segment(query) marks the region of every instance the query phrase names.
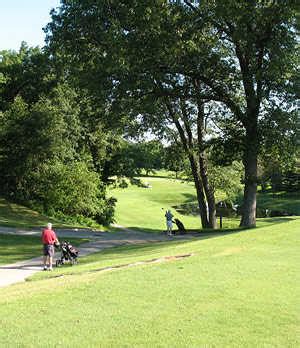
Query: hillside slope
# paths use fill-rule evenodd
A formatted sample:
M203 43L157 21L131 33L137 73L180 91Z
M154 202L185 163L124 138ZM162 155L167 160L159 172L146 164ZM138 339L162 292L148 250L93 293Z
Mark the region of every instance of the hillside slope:
M142 246L130 246L109 250L86 258L81 266L70 268L66 267L49 274L53 279L28 282L0 290L0 305L1 319L0 346L7 347L44 347L46 341L48 346L131 347L295 347L300 345L299 329L300 322L299 275L299 218L284 218L281 222L264 227L216 237L179 243L175 242ZM187 253L193 255L179 261L159 262L122 268L107 272L100 271L103 267L126 264L161 256L180 255Z

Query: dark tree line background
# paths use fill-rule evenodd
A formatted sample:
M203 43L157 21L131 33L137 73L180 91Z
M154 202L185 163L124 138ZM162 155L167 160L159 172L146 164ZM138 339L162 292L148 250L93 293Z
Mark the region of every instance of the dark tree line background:
M164 167L176 172L187 171L194 181L203 228L216 228L216 209L215 194L216 184L224 174L224 167L238 161L243 163L244 196L242 210L241 226L255 226L257 185L267 186L269 179L275 186L274 173L279 173L282 184L293 183L292 175L297 155L297 108L295 102L299 92L297 32L299 28L297 8L293 1L277 2L238 1L228 0L220 2L205 0L198 3L187 1L173 3L163 0L141 1L91 0L62 0L60 8L52 11L52 21L46 26L47 44L43 49L27 47L24 42L18 52L6 51L0 52L0 190L1 195L13 200L28 204L47 213L81 216L95 219L102 224L112 222L115 200L106 196L106 188L112 176L132 176ZM149 132L159 140L135 142L131 140L140 138Z

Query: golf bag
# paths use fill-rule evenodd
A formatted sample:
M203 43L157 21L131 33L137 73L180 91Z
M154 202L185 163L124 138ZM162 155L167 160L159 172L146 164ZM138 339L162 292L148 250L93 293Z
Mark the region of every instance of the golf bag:
M175 218L174 221L174 222L176 225L178 229L179 234L185 234L186 232L186 230L183 224L179 219Z
M62 265L66 262L68 261L73 265L78 263L77 257L78 258L79 251L67 241L64 241L60 246L61 251L61 255L60 259L56 260L56 267L58 267Z

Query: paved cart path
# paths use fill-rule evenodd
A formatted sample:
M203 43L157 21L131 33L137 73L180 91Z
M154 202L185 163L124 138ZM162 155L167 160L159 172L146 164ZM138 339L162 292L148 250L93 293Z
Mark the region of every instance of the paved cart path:
M74 237L90 239L90 242L82 244L78 248L80 252L80 257L88 255L92 253L98 252L104 249L123 245L145 243L150 243L171 240L189 239L195 237L189 235L183 236L169 237L163 234L145 233L135 231L124 228L121 226L114 226L121 230L117 232L108 232L94 231L87 229L56 229L57 236L60 240ZM33 274L42 270L42 256L36 258L7 265L0 265L0 287L7 286L19 282L25 281L25 279ZM21 235L41 235L41 229L36 229L28 230L16 228L4 227L0 227L0 234ZM55 257L59 257L59 253L57 253Z

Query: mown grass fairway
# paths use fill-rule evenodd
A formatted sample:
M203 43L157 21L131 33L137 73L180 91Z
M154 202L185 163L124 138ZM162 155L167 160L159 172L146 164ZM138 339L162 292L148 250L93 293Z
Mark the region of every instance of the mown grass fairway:
M165 220L164 215L166 209L171 209L174 215L182 221L187 229L199 229L201 225L199 216L195 215L183 215L179 213L171 207L186 203L196 202L196 194L193 182L185 181L163 177L140 177L142 181L151 185L151 188L144 188L132 185L127 188L119 188L110 190L110 194L117 198L116 213L115 218L117 223L123 226L150 232L165 230ZM282 192L277 194L269 193L258 193L258 207L271 210L282 210L293 214L300 215L300 202L299 195L295 194ZM223 218L223 228L237 228L239 225L239 218ZM223 194L216 192L216 200L223 199ZM264 225L264 220L258 219L257 226Z
M19 261L30 259L36 257L42 256L42 251L41 238L36 236L28 236L8 235L4 235L0 234L0 265L13 263ZM78 245L82 243L87 241L87 239L74 238L70 240L74 245Z
M55 347L59 346L90 347L296 347L300 345L299 328L300 323L299 272L300 261L299 250L300 218L286 218L284 222L254 229L198 240L113 249L88 257L82 266L62 269L52 276L73 273L65 276L30 282L0 289L0 310L1 316L0 347ZM194 253L191 257L177 261L137 266L103 273L90 271L109 265L126 263L160 256L177 255L184 253Z
M192 202L196 200L194 184L190 182L173 179L157 177L142 177L141 180L150 184L152 188L144 188L131 185L126 189L118 188L110 191L111 194L118 199L115 218L118 224L131 228L138 228L151 231L160 231L165 229L165 218L164 216L166 209L171 209L174 215L184 222L185 226L191 229L200 227L200 218L197 216L184 216L176 212L172 207L183 203Z

